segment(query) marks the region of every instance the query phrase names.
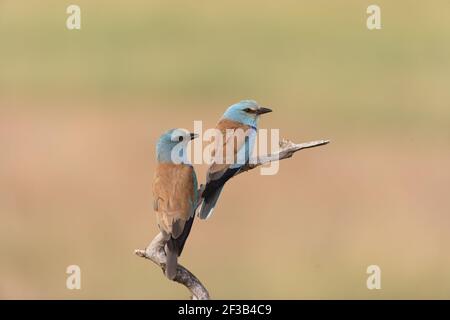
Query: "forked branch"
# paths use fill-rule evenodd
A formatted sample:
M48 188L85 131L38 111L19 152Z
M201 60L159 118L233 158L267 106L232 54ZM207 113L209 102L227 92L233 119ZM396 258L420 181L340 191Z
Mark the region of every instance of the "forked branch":
M198 279L197 277L184 267L178 263L177 273L173 281L177 282L183 285L188 288L192 295L192 300L209 300L210 298L209 294L207 290ZM164 250L164 247L166 243L162 234L160 232L149 245L145 250L135 250L136 255L150 260L162 268L163 272L165 271L166 263L166 254Z

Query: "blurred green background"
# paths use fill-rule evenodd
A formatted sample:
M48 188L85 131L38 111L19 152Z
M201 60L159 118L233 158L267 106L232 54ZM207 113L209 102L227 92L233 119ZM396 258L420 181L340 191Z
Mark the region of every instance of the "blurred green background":
M368 1L170 1L75 1L81 8L82 30L66 30L66 8L75 2L1 0L0 11L0 298L134 298L187 299L187 289L167 281L157 267L133 255L134 248L144 248L157 232L152 205L151 185L155 161L154 143L162 131L174 127L192 128L194 120L204 120L204 128L213 126L228 105L248 97L274 109L261 123L262 128L280 128L282 136L298 142L324 138L333 140L327 147L304 151L281 163L280 172L274 176L260 176L256 170L229 182L212 219L195 223L180 261L201 279L214 298L358 298L450 298L450 200L448 196L450 184L450 25L448 1L376 1L381 8L382 30L369 31L366 27ZM66 290L66 266L78 264L82 271L82 290ZM373 263L382 267L381 290L366 289L366 268ZM204 181L206 166L195 166L200 180Z

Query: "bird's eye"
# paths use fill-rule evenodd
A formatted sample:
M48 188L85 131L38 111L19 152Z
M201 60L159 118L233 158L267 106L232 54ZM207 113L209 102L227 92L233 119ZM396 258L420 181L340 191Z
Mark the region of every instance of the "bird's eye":
M181 136L178 137L178 142L179 142L183 141L183 137Z
M253 109L247 108L243 110L246 112L251 112L252 110Z

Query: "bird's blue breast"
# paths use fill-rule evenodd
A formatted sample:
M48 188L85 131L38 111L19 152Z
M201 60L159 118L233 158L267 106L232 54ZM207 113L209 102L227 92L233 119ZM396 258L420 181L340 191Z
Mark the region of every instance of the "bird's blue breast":
M252 155L255 144L257 132L257 130L253 127L249 129L249 134L245 137L245 142L238 151L237 154L237 159L236 163L231 165L230 168L232 169L239 168L243 166L247 163L248 163Z

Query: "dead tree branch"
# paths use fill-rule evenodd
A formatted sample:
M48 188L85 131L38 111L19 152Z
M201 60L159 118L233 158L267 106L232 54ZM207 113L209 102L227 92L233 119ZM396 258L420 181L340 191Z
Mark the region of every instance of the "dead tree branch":
M173 281L177 282L183 285L188 288L192 295L192 300L209 300L210 298L209 294L207 290L198 279L197 277L184 267L178 263L177 273ZM165 271L166 259L166 254L164 250L164 247L166 243L162 234L160 232L149 245L145 250L135 250L136 255L150 260L162 268L163 272Z
M305 149L316 147L328 144L330 140L320 140L304 143L296 144L291 141L284 139L280 141L280 150L277 152L270 155L259 157L255 161L251 161L240 170L238 174L248 171L265 164L275 161L291 158L295 152ZM207 290L196 276L183 266L179 264L177 270L176 276L173 281L177 282L183 285L191 292L193 300L207 300L211 299ZM145 258L150 260L160 267L165 271L166 258L166 254L164 250L165 242L163 235L160 232L153 240L145 250L135 250L135 254L140 257ZM204 185L201 185L198 194L200 195L198 204L196 208L198 208L202 202L202 198L201 195L204 189Z
M279 144L280 149L278 152L268 155L259 157L255 160L251 161L240 170L238 174L245 172L265 164L275 161L291 158L296 152L304 149L316 147L328 144L331 140L320 140L303 143L297 144L291 141L286 139L282 139Z

